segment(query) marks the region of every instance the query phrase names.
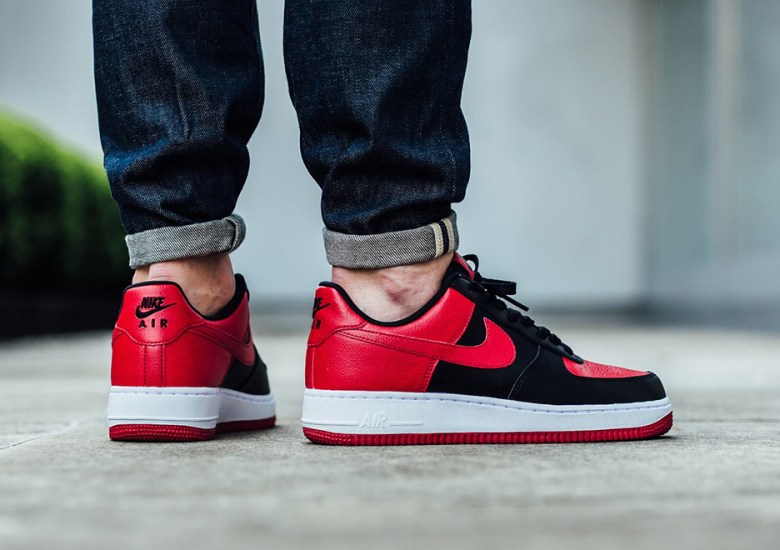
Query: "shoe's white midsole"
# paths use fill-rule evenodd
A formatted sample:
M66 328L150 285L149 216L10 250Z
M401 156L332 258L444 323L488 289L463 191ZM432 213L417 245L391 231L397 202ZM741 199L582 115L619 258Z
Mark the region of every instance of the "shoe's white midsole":
M273 394L263 395L252 395L222 388L174 387L143 387L111 386L108 403L108 418L109 426L132 424L153 424L187 426L206 429L213 428L219 423L248 420L258 420L270 418L275 415L275 400Z
M453 394L355 391L336 391L305 389L302 422L304 427L342 434L451 433L542 432L557 432L629 428L646 426L658 421L671 412L672 408L668 398L647 402L598 405L546 405L493 398Z

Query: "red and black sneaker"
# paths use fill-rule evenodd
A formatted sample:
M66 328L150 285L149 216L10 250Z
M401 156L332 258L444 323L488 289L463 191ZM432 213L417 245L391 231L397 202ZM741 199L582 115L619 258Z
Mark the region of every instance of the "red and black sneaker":
M108 404L109 437L114 440L143 441L195 441L212 439L217 432L271 428L275 423L275 400L270 390L265 366L253 344L249 321L248 292L243 277L236 275L236 294L217 316L203 316L193 308L178 285L171 282L149 282L132 285L125 290L122 306L113 334L111 386Z
M475 264L474 270L457 254L444 278L440 291L419 312L399 322L377 322L358 310L341 286L323 282L316 292L311 333L308 342L302 423L305 436L316 443L350 445L448 444L457 443L540 443L627 440L655 438L667 432L672 424L671 404L658 377L654 374L598 364L583 360L554 334L505 302L527 311L526 307L508 297L516 292L514 283L481 277L476 256L464 257Z

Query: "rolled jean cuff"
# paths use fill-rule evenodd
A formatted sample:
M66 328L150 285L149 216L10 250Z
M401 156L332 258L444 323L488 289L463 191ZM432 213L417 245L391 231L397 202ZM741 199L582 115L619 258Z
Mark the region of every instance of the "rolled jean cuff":
M233 214L223 219L189 225L157 228L129 235L126 238L130 261L130 267L134 269L154 263L193 257L206 256L211 254L233 252L243 241L247 230L244 221L240 216Z
M458 235L455 212L451 212L450 216L428 225L412 229L368 235L358 235L346 234L324 229L323 234L327 259L331 265L355 269L376 269L424 262L458 250Z

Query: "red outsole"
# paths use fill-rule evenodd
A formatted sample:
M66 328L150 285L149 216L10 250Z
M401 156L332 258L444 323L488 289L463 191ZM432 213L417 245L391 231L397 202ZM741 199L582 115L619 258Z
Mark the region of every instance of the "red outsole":
M219 423L217 426L217 433L222 433L239 431L258 430L268 429L274 427L276 422L276 416L270 418L255 420L250 420L227 422Z
M109 427L109 438L116 441L157 442L185 442L206 441L214 438L215 434L227 432L268 429L274 427L276 416L265 419L251 420L218 423L216 428L204 429L187 426L144 424L128 424Z
M472 433L387 434L340 434L307 428L303 428L304 435L314 443L330 445L357 446L401 445L477 444L569 443L619 441L649 439L658 437L668 432L672 426L672 412L653 424L640 427L599 430L559 432Z

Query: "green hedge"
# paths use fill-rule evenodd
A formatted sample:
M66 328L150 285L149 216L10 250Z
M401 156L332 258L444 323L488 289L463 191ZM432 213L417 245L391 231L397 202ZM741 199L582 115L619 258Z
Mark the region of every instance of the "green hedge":
M127 284L130 275L123 231L116 206L111 198L105 173L101 165L55 143L43 133L18 119L0 112L0 284L17 288L107 289Z

